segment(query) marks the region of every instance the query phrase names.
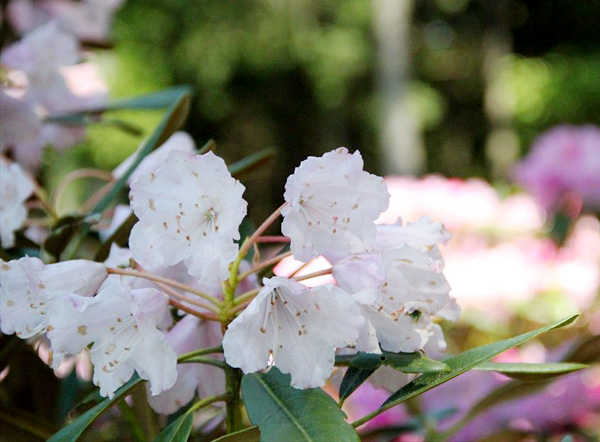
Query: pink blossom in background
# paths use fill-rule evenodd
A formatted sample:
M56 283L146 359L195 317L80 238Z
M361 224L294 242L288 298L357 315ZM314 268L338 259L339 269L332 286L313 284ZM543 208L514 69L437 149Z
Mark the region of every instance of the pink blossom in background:
M527 157L515 166L513 173L515 180L522 185L532 194L546 210L553 212L559 210L565 204L564 200L572 193L580 197L584 205L591 209L600 209L600 129L592 125L579 127L566 125L553 128L538 137L533 144Z
M9 21L22 35L52 20L56 20L66 30L73 34L80 40L96 42L102 42L108 39L113 17L125 0L84 0L80 1L66 0L14 0L9 3L7 10Z
M596 297L600 286L600 223L594 217L583 217L576 222L569 237L561 249L545 237L543 209L527 194L515 194L503 199L487 182L477 179L449 179L439 176L420 177L385 177L391 197L389 209L383 213L378 222L391 222L399 217L411 222L426 214L445 225L454 237L442 250L446 262L445 273L452 288L451 293L463 308L485 310L487 316L500 321L508 319L513 308L518 304L529 301L540 293L553 292L561 294L567 299L573 312L588 308Z

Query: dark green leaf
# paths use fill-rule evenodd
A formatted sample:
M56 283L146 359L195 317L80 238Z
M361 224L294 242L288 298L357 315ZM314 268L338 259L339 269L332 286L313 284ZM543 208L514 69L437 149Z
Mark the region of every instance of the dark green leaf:
M50 116L45 119L45 122L57 124L76 126L99 125L111 126L130 134L136 136L142 135L142 131L137 127L125 121L117 119L110 119L95 115L93 116L82 114L70 114L68 115Z
M446 359L445 362L452 370L446 373L427 373L416 379L398 391L393 394L385 401L380 410L388 409L405 401L410 398L418 395L454 378L478 365L511 348L524 343L548 331L565 326L573 322L579 315L572 315L554 323L536 330L505 340L491 344L475 348L453 357Z
M68 244L70 240L80 227L83 221L83 217L79 216L65 216L58 220L53 226L49 235L44 242L42 247L47 252L56 258L58 258Z
M339 391L340 401L341 405L358 387L364 383L371 374L373 374L375 370L370 370L358 368L351 366L349 366L342 380Z
M485 362L474 367L474 370L499 372L509 377L526 382L541 382L562 375L583 369L588 367L588 365L576 363L542 363L538 364L530 363L507 363Z
M258 373L245 375L242 380L242 392L247 411L251 422L259 427L261 434L261 441L337 441L341 442L350 441L359 441L357 433L345 420L345 415L338 407L332 398L319 388L302 390L296 389L290 386L290 375L284 375L274 367L267 373Z
M213 442L259 442L261 434L257 426L253 426L233 433L228 434L212 441Z
M591 363L600 361L600 335L596 335L581 339L581 340L569 353L563 360L567 362Z
M105 411L128 394L130 390L142 382L136 373L132 379L116 391L114 397L111 399L106 399L101 402L80 416L74 421L66 426L49 438L47 442L54 442L73 441L77 440L89 425Z
M186 442L188 439L191 433L193 425L193 419L194 413L191 411L187 411L171 423L156 437L155 442Z
M254 168L265 162L273 156L275 152L273 149L265 149L248 156L233 164L228 167L229 171L233 176L237 176Z

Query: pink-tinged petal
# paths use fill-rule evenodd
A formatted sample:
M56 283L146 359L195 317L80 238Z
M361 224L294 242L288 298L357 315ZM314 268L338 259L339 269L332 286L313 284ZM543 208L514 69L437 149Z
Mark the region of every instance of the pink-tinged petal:
M279 277L264 280L265 286L244 312L230 324L223 341L224 355L228 364L240 368L246 373L262 370L271 365L277 366L282 372L291 374L291 384L296 388L310 388L322 386L333 370L335 348L355 344L364 322L357 305L347 293L335 286L322 286L310 289L294 281Z
M418 250L425 252L430 250L435 246L439 244L446 245L451 238L451 235L442 223L434 222L429 216L424 216L412 223L410 222L403 226L400 220L396 225L377 225L377 246L379 250L387 250L407 244Z
M376 233L374 222L383 210L387 208L389 195L383 179L362 170L363 162L359 152L351 154L343 147L319 157L308 157L287 180L284 198L287 204L282 211L283 218L282 233L291 239L291 249L296 259L306 261L320 254L344 254L360 252L373 245Z

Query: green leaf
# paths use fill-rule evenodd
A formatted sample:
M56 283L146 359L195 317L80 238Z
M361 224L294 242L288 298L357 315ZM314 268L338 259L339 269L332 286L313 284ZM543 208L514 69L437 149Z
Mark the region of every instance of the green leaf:
M242 393L250 421L259 427L261 434L261 441L322 441L327 440L343 442L348 441L359 441L357 433L345 420L345 415L338 407L333 399L320 388L301 390L290 387L290 376L283 374L273 367L268 373L258 373L245 375L242 380Z
M361 385L367 380L369 376L375 372L375 370L371 370L358 368L351 366L349 366L342 380L339 391L340 401L340 405Z
M273 156L275 152L274 149L269 148L260 151L248 156L237 162L233 164L228 167L230 173L234 176L238 176L243 173L247 172L265 162Z
M84 413L71 423L66 426L49 438L47 442L54 442L73 441L77 440L90 424L109 408L114 404L126 396L130 391L132 389L142 382L136 373L132 379L116 391L113 398L104 400Z
M64 216L57 221L52 227L51 232L44 242L42 248L48 253L57 258L58 258L68 244L70 240L80 227L83 221L83 217L79 216Z
M446 371L450 370L447 364L431 359L422 353L418 352L412 353L394 353L385 351L380 354L360 353L350 361L350 365L354 367L369 370L373 370L382 365L385 365L405 373L422 373Z
M257 426L254 426L232 433L223 436L213 440L212 442L259 442L261 434Z
M190 436L193 426L193 420L194 414L192 410L188 410L171 423L156 437L155 442L186 442Z
M474 367L474 370L499 372L509 377L526 382L541 382L562 375L583 369L588 368L589 365L577 363L542 363L538 364L532 363L507 363L485 362Z
M582 338L563 360L567 362L589 363L598 362L600 361L600 335L599 335Z
M416 379L389 397L384 403L381 408L386 409L390 408L410 398L418 395L454 378L478 365L511 348L522 344L548 331L565 326L573 322L580 314L575 314L549 325L533 331L505 340L491 344L474 348L453 357L446 359L445 362L452 370L446 373L428 373Z

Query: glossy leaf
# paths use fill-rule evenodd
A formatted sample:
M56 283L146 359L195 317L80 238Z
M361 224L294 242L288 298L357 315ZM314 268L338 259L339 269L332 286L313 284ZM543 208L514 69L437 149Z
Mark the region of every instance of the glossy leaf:
M262 441L322 441L327 440L343 442L348 441L359 441L357 433L345 420L345 416L332 398L319 388L302 390L296 389L290 386L290 376L283 374L273 367L268 373L257 373L245 375L242 380L242 393L250 421L260 429Z
M261 434L257 426L254 426L232 433L223 436L213 440L212 442L259 442Z
M185 442L189 439L193 426L193 419L194 415L193 411L188 410L172 422L156 437L155 442Z
M113 398L104 400L87 411L80 416L74 421L66 426L49 438L47 442L52 442L73 441L77 440L90 424L96 419L105 411L120 400L124 398L130 391L132 389L142 382L136 373L132 379L116 391Z
M351 366L349 366L342 380L339 390L340 404L341 404L361 385L367 380L369 376L375 372L375 370L371 370L358 368Z
M579 315L572 315L554 323L536 330L505 340L491 344L474 348L456 356L446 359L445 363L451 368L451 372L441 373L428 373L421 376L408 384L390 396L376 413L379 413L433 388L438 385L444 383L503 352L511 348L522 344L548 331L565 326L573 322ZM359 425L367 421L361 418L355 425Z
M559 376L583 369L589 366L585 364L575 363L542 363L538 364L532 363L507 363L485 362L473 368L474 370L499 372L511 378L526 382L541 382Z

